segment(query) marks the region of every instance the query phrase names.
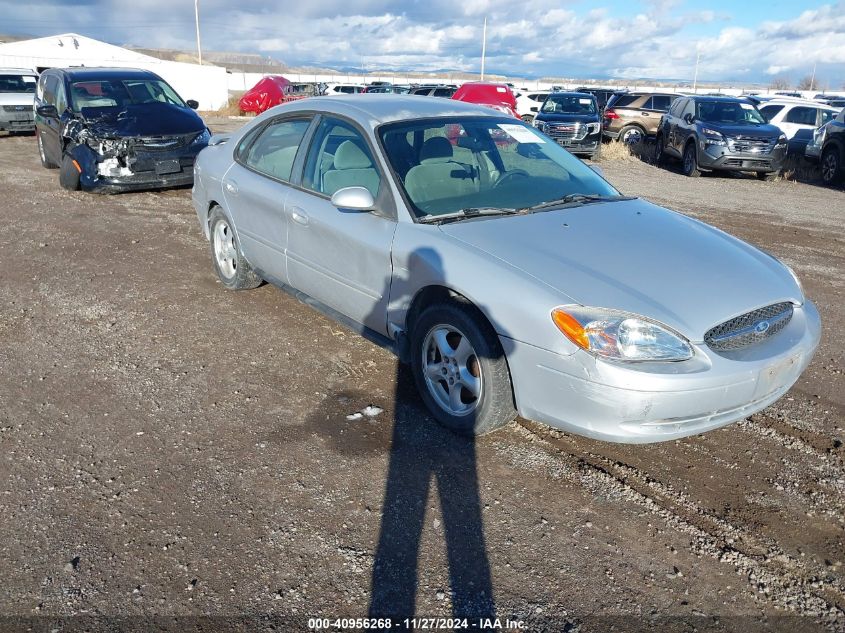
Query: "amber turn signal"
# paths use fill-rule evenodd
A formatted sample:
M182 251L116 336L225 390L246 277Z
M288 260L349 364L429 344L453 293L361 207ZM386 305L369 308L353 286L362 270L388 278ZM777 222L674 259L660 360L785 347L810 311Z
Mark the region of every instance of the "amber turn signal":
M583 349L590 350L590 344L588 336L583 326L571 315L559 308L552 311L552 318L556 326L574 343Z

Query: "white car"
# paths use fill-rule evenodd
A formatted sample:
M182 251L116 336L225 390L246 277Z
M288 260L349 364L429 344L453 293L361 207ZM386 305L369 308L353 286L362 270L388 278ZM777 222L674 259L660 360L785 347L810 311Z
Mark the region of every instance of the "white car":
M345 84L329 83L326 88L325 95L327 96L347 94L355 94L362 93L364 89L364 86L356 84Z
M778 127L786 135L788 139L792 139L801 129L816 129L837 116L839 109L810 100L786 98L768 100L758 108L769 123Z
M536 90L538 91L522 91L516 94L517 113L522 119L528 122L532 121L550 92L548 91Z
M38 78L37 72L27 69L0 68L0 131L19 132L31 132L35 130L34 115L34 103L35 89Z

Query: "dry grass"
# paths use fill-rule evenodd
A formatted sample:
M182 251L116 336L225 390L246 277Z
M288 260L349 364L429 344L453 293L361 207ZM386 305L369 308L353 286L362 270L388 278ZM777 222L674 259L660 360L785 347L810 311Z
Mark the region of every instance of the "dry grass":
M240 116L245 114L240 109L238 105L240 99L244 93L243 91L229 91L228 103L226 106L215 111L202 111L198 113L205 118L213 116Z
M821 177L818 165L809 162L804 157L791 155L787 157L778 180L793 182L815 182L819 181Z
M652 154L654 150L653 142L641 141L637 143L627 144L617 141L611 141L603 144L599 160L600 162L621 161L635 161L652 162Z

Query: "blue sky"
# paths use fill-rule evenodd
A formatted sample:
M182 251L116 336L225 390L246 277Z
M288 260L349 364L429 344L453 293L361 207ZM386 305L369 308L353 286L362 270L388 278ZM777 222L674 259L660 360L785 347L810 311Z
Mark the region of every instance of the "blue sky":
M821 87L845 90L845 1L679 0L409 0L309 0L297 3L269 3L264 0L200 0L202 40L205 50L254 52L272 56L289 64L390 71L446 69L477 72L480 65L480 46L483 17L488 17L487 69L514 77L555 77L692 80L696 57L700 53L699 79L734 83L769 83L775 77L786 77L794 84L815 67ZM0 32L46 35L72 31L114 44L195 49L193 0L137 0L128 4L105 0L34 0L26 4L13 0L0 0Z

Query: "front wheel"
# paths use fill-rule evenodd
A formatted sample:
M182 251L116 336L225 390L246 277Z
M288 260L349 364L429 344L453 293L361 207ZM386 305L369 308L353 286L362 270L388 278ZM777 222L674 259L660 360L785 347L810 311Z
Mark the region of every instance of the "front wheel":
M66 154L63 157L59 174L59 180L61 188L71 191L76 191L80 189L80 172L77 166L78 165L70 155Z
M411 336L412 352L412 366L416 384L424 402L439 423L457 434L468 436L477 436L494 430L510 422L516 415L509 369L500 343L497 336L482 314L468 302L456 299L432 305L423 311L413 327Z
M694 143L688 143L685 149L683 157L683 174L689 177L698 177L701 173L698 168L697 159L697 151Z
M821 167L822 177L824 184L829 186L838 182L842 177L842 166L840 156L838 149L834 146L827 149L822 156Z
M663 145L663 138L662 134L658 134L656 137L653 157L653 161L656 166L661 166L663 163L664 154Z
M210 242L213 265L220 281L226 288L234 290L250 289L260 286L262 280L242 255L237 237L227 217L219 207L213 210L210 222Z

